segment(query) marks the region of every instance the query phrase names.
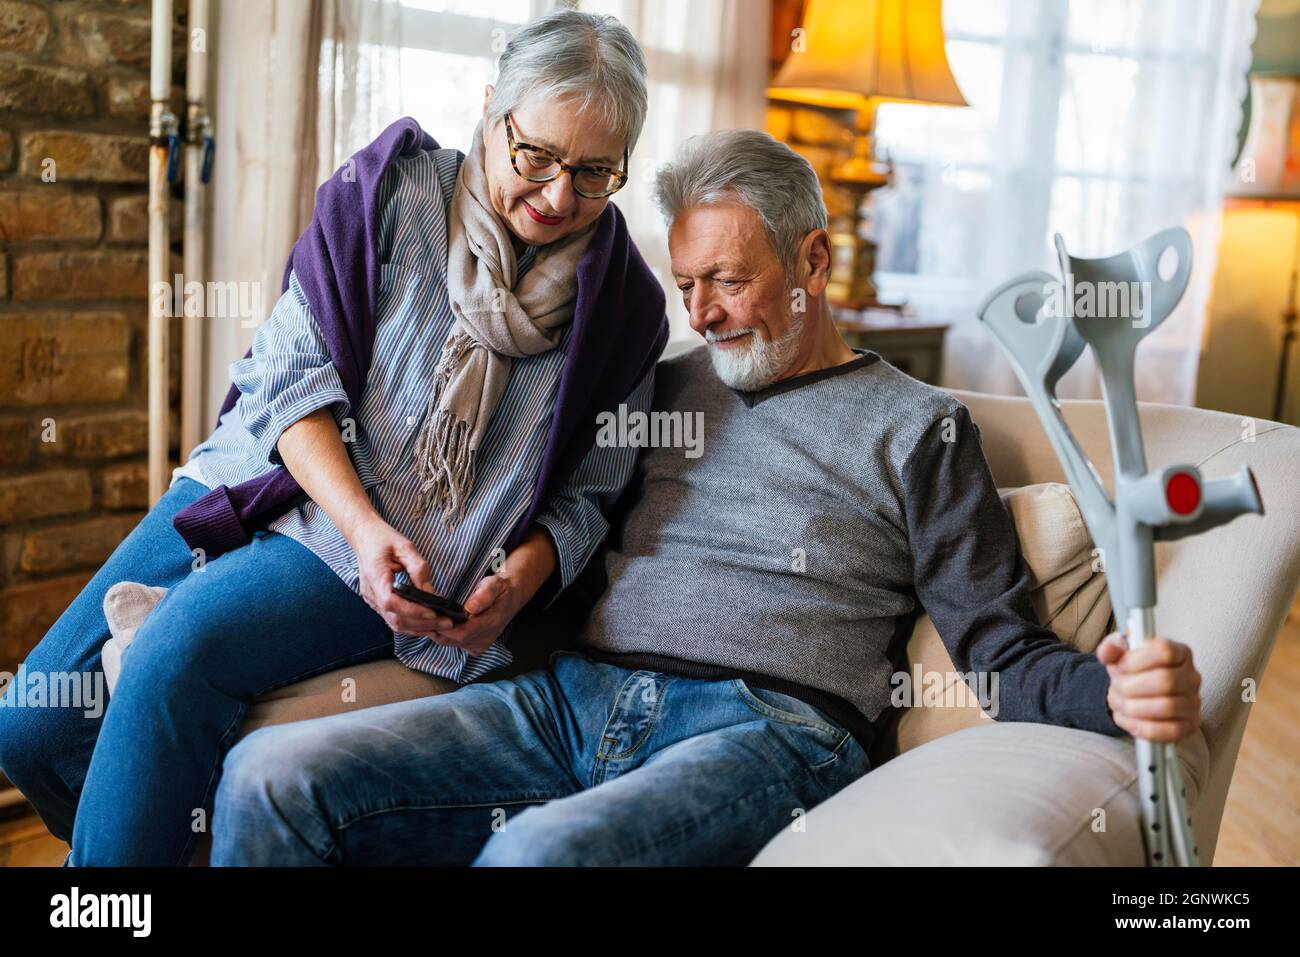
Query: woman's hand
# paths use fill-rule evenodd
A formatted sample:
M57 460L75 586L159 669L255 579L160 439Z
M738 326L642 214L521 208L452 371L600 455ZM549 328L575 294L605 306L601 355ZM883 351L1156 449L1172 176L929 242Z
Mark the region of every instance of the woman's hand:
M459 625L443 617L443 623L427 635L437 643L464 649L471 656L481 655L499 638L513 619L538 591L556 567L557 555L549 532L535 525L516 549L508 555L499 569L480 580L464 605L471 618Z
M472 656L483 654L501 635L509 624L527 602L531 594L525 594L518 583L499 572L482 578L464 605L471 617L465 622L457 624L444 617L445 624L429 635L436 643L461 648Z
M300 419L284 431L276 445L287 468L296 481L325 512L350 545L359 563L361 596L394 631L410 634L425 634L441 623L451 624L450 620L392 593L392 575L403 567L416 587L432 592L428 564L412 543L381 518L362 487L330 408L321 408Z
M454 624L450 619L396 594L392 588L394 574L404 569L414 586L425 591L434 591L428 563L408 539L376 514L354 527L348 540L357 558L360 572L360 593L366 603L380 615L394 632L420 635L428 633L441 626Z
M1159 637L1148 640L1136 649L1130 649L1124 636L1112 632L1097 649L1097 656L1106 666L1111 680L1107 698L1115 724L1133 736L1157 742L1175 742L1193 733L1200 725L1200 676L1194 666L1190 646Z

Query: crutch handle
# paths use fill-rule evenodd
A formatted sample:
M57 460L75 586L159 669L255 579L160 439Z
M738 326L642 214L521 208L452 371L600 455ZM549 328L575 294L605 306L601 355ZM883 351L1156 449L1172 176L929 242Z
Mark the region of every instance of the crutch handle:
M1154 528L1154 537L1160 541L1171 541L1199 533L1227 523L1240 515L1249 514L1262 515L1264 511L1256 480L1251 469L1244 465L1235 475L1202 481L1199 514L1193 520L1179 524L1166 524Z

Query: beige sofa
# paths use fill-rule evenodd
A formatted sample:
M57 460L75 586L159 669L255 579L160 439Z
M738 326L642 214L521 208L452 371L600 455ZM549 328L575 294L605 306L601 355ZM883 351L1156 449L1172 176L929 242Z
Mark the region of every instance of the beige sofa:
M882 736L870 773L807 815L800 829L786 828L758 855L756 865L862 865L1142 864L1133 741L1054 726L967 719L959 715L915 724L906 737L896 732ZM1183 407L1144 405L1141 412L1150 463L1190 462L1211 476L1230 474L1246 463L1255 470L1266 511L1264 518L1246 516L1210 533L1159 547L1159 632L1189 644L1202 677L1202 731L1179 745L1202 863L1212 862L1227 791L1250 709L1248 689L1259 680L1300 578L1300 428ZM257 727L452 690L449 682L415 673L392 659L325 674L265 696L252 705L241 735ZM1003 489L1065 480L1041 428L1025 399L955 392L974 414L995 479ZM563 645L585 597L577 585L553 613L529 616L518 625L512 645L519 660L508 674L543 663L552 648ZM1103 409L1099 402L1062 402L1067 419L1108 485L1112 476ZM944 667L943 647L915 636L909 650L926 647L926 668ZM341 695L344 679L355 681L355 695ZM1096 589L1088 599L1096 615Z

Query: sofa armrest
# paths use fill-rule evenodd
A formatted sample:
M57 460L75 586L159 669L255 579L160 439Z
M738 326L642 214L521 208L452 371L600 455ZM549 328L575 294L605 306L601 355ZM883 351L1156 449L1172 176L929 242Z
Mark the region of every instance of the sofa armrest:
M1133 740L1043 724L996 722L969 727L921 746L879 766L819 806L796 825L784 828L754 859L754 866L867 866L1144 865ZM1190 806L1194 806L1196 782L1204 777L1191 768L1209 757L1199 732L1180 745Z

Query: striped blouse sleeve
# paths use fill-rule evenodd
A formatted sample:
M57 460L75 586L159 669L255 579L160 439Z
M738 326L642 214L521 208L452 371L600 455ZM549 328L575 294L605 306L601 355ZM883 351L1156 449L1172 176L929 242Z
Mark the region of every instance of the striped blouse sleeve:
M608 516L632 477L639 449L634 446L602 446L596 443L587 454L564 487L552 499L536 521L548 530L557 550L559 585L551 596L542 596L547 608L581 572L609 531ZM654 365L625 400L629 414L636 411L649 414L654 392Z
M242 422L253 438L258 455L275 464L283 464L275 445L287 428L314 411L328 406L339 423L349 414L350 403L317 324L295 274L291 273L289 286L274 307L268 320L259 326L254 336L251 355L231 364L231 379L240 391L237 406Z

